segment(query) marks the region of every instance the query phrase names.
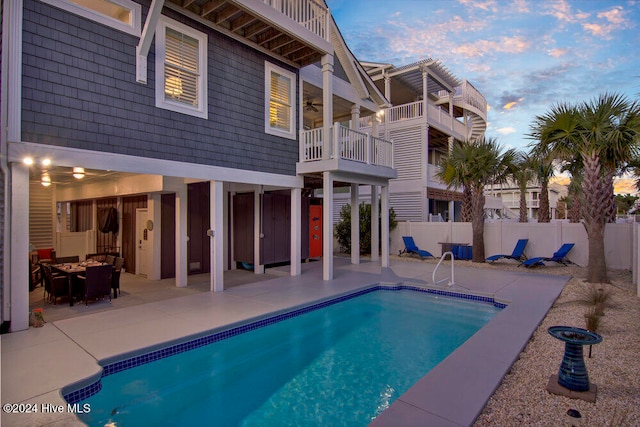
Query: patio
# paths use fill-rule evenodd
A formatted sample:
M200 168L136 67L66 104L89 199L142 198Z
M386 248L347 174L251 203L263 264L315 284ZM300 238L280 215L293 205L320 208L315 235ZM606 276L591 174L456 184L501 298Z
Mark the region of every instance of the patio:
M102 371L97 362L112 361L127 355L190 339L212 330L336 296L379 283L430 284L434 264L392 260L390 269L382 269L374 262L351 265L348 259L336 257L334 280L322 281L322 263L304 263L300 277L279 276L278 268L259 278L266 280L234 286L229 282L224 292L208 293L208 276L196 278L183 295L169 289L159 291L161 285L155 281L156 295L167 295L166 299L144 299L145 293L130 293L123 281L123 296L106 309L93 312L82 305L63 308L77 310L78 314L60 315L60 320L52 321L45 308L46 326L2 336L2 403L42 403L65 405L59 390L68 385L94 379ZM456 285L451 289L492 296L509 305L485 327L417 383L374 421L373 425L470 425L479 413L561 291L569 277L456 267ZM2 422L8 425L41 425L51 421L67 425L82 425L73 414L2 414ZM244 277L249 281L257 276L250 274ZM132 304L135 297L140 304Z

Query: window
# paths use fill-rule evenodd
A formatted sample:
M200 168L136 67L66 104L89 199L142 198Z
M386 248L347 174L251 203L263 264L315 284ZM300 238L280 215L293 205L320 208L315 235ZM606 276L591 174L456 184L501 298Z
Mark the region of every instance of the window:
M43 0L44 2L70 12L133 35L137 36L141 36L141 6L130 0Z
M207 45L207 36L189 27L162 16L159 22L156 34L156 107L167 109L203 118L208 118L206 93L207 61L206 49Z
M296 80L295 74L285 70L270 63L265 62L265 132L271 134L280 136L292 139L296 139L295 129L296 119L296 110L294 107L294 84Z

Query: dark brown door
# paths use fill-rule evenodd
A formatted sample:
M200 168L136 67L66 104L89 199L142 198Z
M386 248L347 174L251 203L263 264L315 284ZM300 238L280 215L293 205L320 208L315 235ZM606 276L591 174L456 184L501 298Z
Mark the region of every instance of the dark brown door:
M188 185L188 204L187 227L189 239L187 247L189 274L205 273L210 271L210 238L207 234L207 231L210 227L210 186L209 182L201 182Z
M254 260L254 193L243 193L233 195L233 260L236 262L243 262L253 264Z
M176 230L175 219L175 193L171 194L161 194L161 201L161 278L170 278L175 277L175 267L176 263L175 258L175 234Z

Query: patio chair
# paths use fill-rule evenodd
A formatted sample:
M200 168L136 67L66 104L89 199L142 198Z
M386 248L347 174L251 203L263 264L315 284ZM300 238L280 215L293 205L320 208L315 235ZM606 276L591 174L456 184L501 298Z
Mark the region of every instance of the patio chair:
M527 259L523 252L528 242L528 239L519 239L511 255L501 254L493 255L487 258L486 257L486 261L492 262L492 263L499 259L505 258L508 259L512 259L518 261L522 261Z
M418 248L415 243L413 237L409 236L402 236L405 245L405 249L400 251L400 255L406 253L412 255L418 255L422 259L428 257L436 258L429 252Z
M109 301L111 301L112 275L113 266L106 264L107 265L95 266L86 268L85 276L78 276L79 280L84 283L84 290L83 294L85 303L88 307L88 301L109 296Z
M574 246L574 243L566 243L561 246L559 250L550 257L537 257L529 259L521 263L527 267L542 266L546 265L543 263L547 261L552 261L563 265L567 265L572 262L565 258Z
M120 257L116 257L116 258L112 275L112 283L113 295L114 299L117 298L120 293L120 278L122 269L124 265L124 258Z
M41 267L44 273L43 278L44 285L45 301L47 299L55 305L59 297L69 296L69 282L67 276L57 275L52 272L50 265L46 264L41 264Z

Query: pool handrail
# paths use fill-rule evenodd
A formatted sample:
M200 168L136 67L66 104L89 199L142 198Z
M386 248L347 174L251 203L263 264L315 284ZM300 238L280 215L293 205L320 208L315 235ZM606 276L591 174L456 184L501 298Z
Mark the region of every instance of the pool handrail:
M432 281L435 286L447 280L447 278L441 279L440 281L436 281L436 273L443 260L445 259L446 255L450 255L451 261L451 276L449 282L447 286L451 287L455 284L454 271L454 256L451 250L443 253L438 263L433 271L432 276Z

